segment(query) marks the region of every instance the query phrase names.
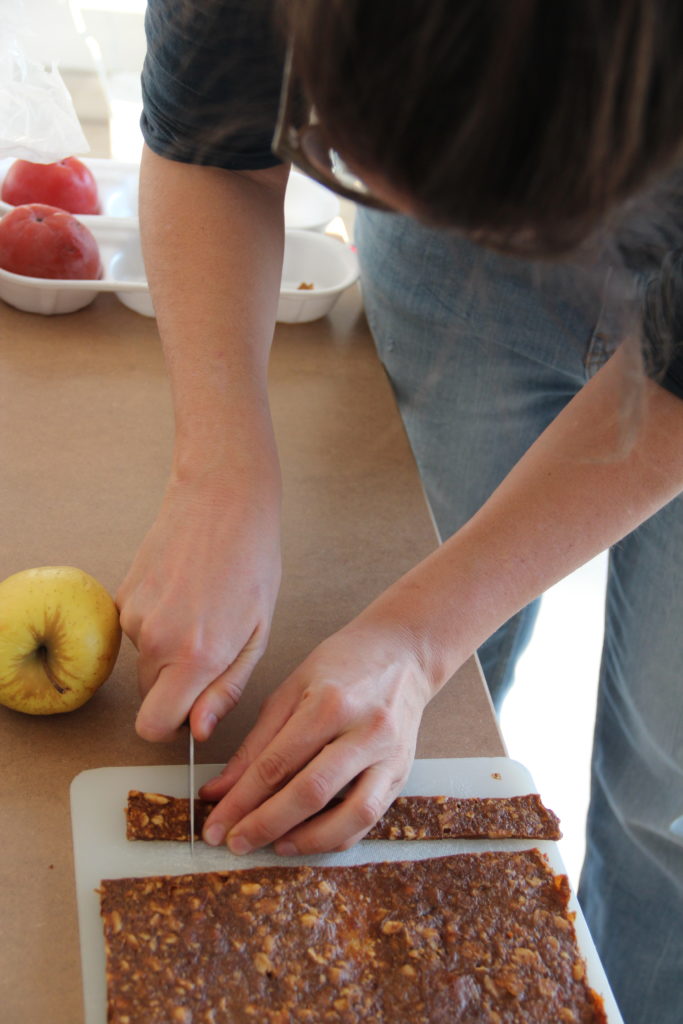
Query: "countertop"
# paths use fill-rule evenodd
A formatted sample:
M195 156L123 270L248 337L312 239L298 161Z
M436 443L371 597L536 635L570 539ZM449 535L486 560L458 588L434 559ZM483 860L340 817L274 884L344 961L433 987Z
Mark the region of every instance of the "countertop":
M375 354L355 287L343 297L329 318L305 325L277 325L271 364L271 399L284 475L284 578L268 650L255 672L238 709L197 752L198 762L225 761L253 720L261 700L321 640L342 625L392 581L435 547L436 539L412 457L387 380ZM158 507L170 460L172 408L155 322L125 309L113 295L100 295L91 306L72 315L49 317L20 313L0 303L0 579L26 567L69 563L88 571L114 592ZM134 648L125 638L114 674L86 706L68 715L29 717L0 707L2 850L0 861L0 1016L4 1024L79 1024L82 1020L81 983L69 811L69 784L78 772L99 766L183 763L185 744L153 745L139 739L132 728L138 703ZM506 753L476 661L472 658L430 704L423 719L417 754L422 757L495 756Z

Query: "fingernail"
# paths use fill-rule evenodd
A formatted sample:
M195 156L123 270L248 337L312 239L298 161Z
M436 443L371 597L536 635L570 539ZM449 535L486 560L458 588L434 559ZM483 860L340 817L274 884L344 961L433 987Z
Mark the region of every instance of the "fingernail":
M217 724L218 720L217 716L213 713L208 713L202 720L201 726L204 738L204 739L208 739L211 735Z
M212 824L204 830L203 837L205 841L212 846L217 846L222 844L225 839L227 831L224 825L218 822Z
M206 789L211 789L223 778L219 775L209 780L203 784L200 788L200 792Z
M232 835L228 837L227 846L233 854L241 856L251 851L252 847L244 837L240 835Z
M276 852L281 856L288 857L296 856L298 853L296 846L290 841L283 841L282 843L278 843L275 848Z

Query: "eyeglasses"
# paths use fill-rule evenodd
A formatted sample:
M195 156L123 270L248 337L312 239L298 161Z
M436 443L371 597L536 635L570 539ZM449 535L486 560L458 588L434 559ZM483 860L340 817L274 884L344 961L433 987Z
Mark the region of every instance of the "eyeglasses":
M293 60L293 46L290 41L286 54L277 123L271 146L275 155L292 164L316 181L337 194L365 206L386 211L392 209L387 204L373 195L363 181L349 168L336 150L330 146L324 131L311 108L308 112L308 120L297 127L295 120L296 99L294 85Z

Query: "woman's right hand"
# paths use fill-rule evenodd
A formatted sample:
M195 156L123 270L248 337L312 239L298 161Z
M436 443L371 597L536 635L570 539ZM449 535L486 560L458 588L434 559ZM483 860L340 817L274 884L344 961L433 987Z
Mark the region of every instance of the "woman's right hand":
M138 681L143 700L135 726L140 736L151 741L170 739L191 711L192 730L197 739L208 739L218 721L235 707L252 671L265 649L281 576L279 524L279 473L272 466L269 472L209 475L196 474L169 482L158 516L142 543L117 594L122 627L138 650Z
M165 159L144 146L140 174L140 223L144 257L170 382L175 432L173 473L158 514L117 593L123 627L139 651L138 674L143 700L135 727L148 740L168 739L189 714L196 739L207 739L218 720L233 708L266 644L280 579L280 475L268 397L268 365L281 276L284 235L283 205L288 173L286 166L241 172Z

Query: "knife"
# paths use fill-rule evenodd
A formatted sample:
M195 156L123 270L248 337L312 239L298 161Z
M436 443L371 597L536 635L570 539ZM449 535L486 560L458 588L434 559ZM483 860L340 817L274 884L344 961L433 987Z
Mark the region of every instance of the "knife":
M195 798L194 769L195 765L194 758L194 737L188 720L189 745L188 750L188 785L189 807L189 832L190 848L191 858L194 854L195 828Z

